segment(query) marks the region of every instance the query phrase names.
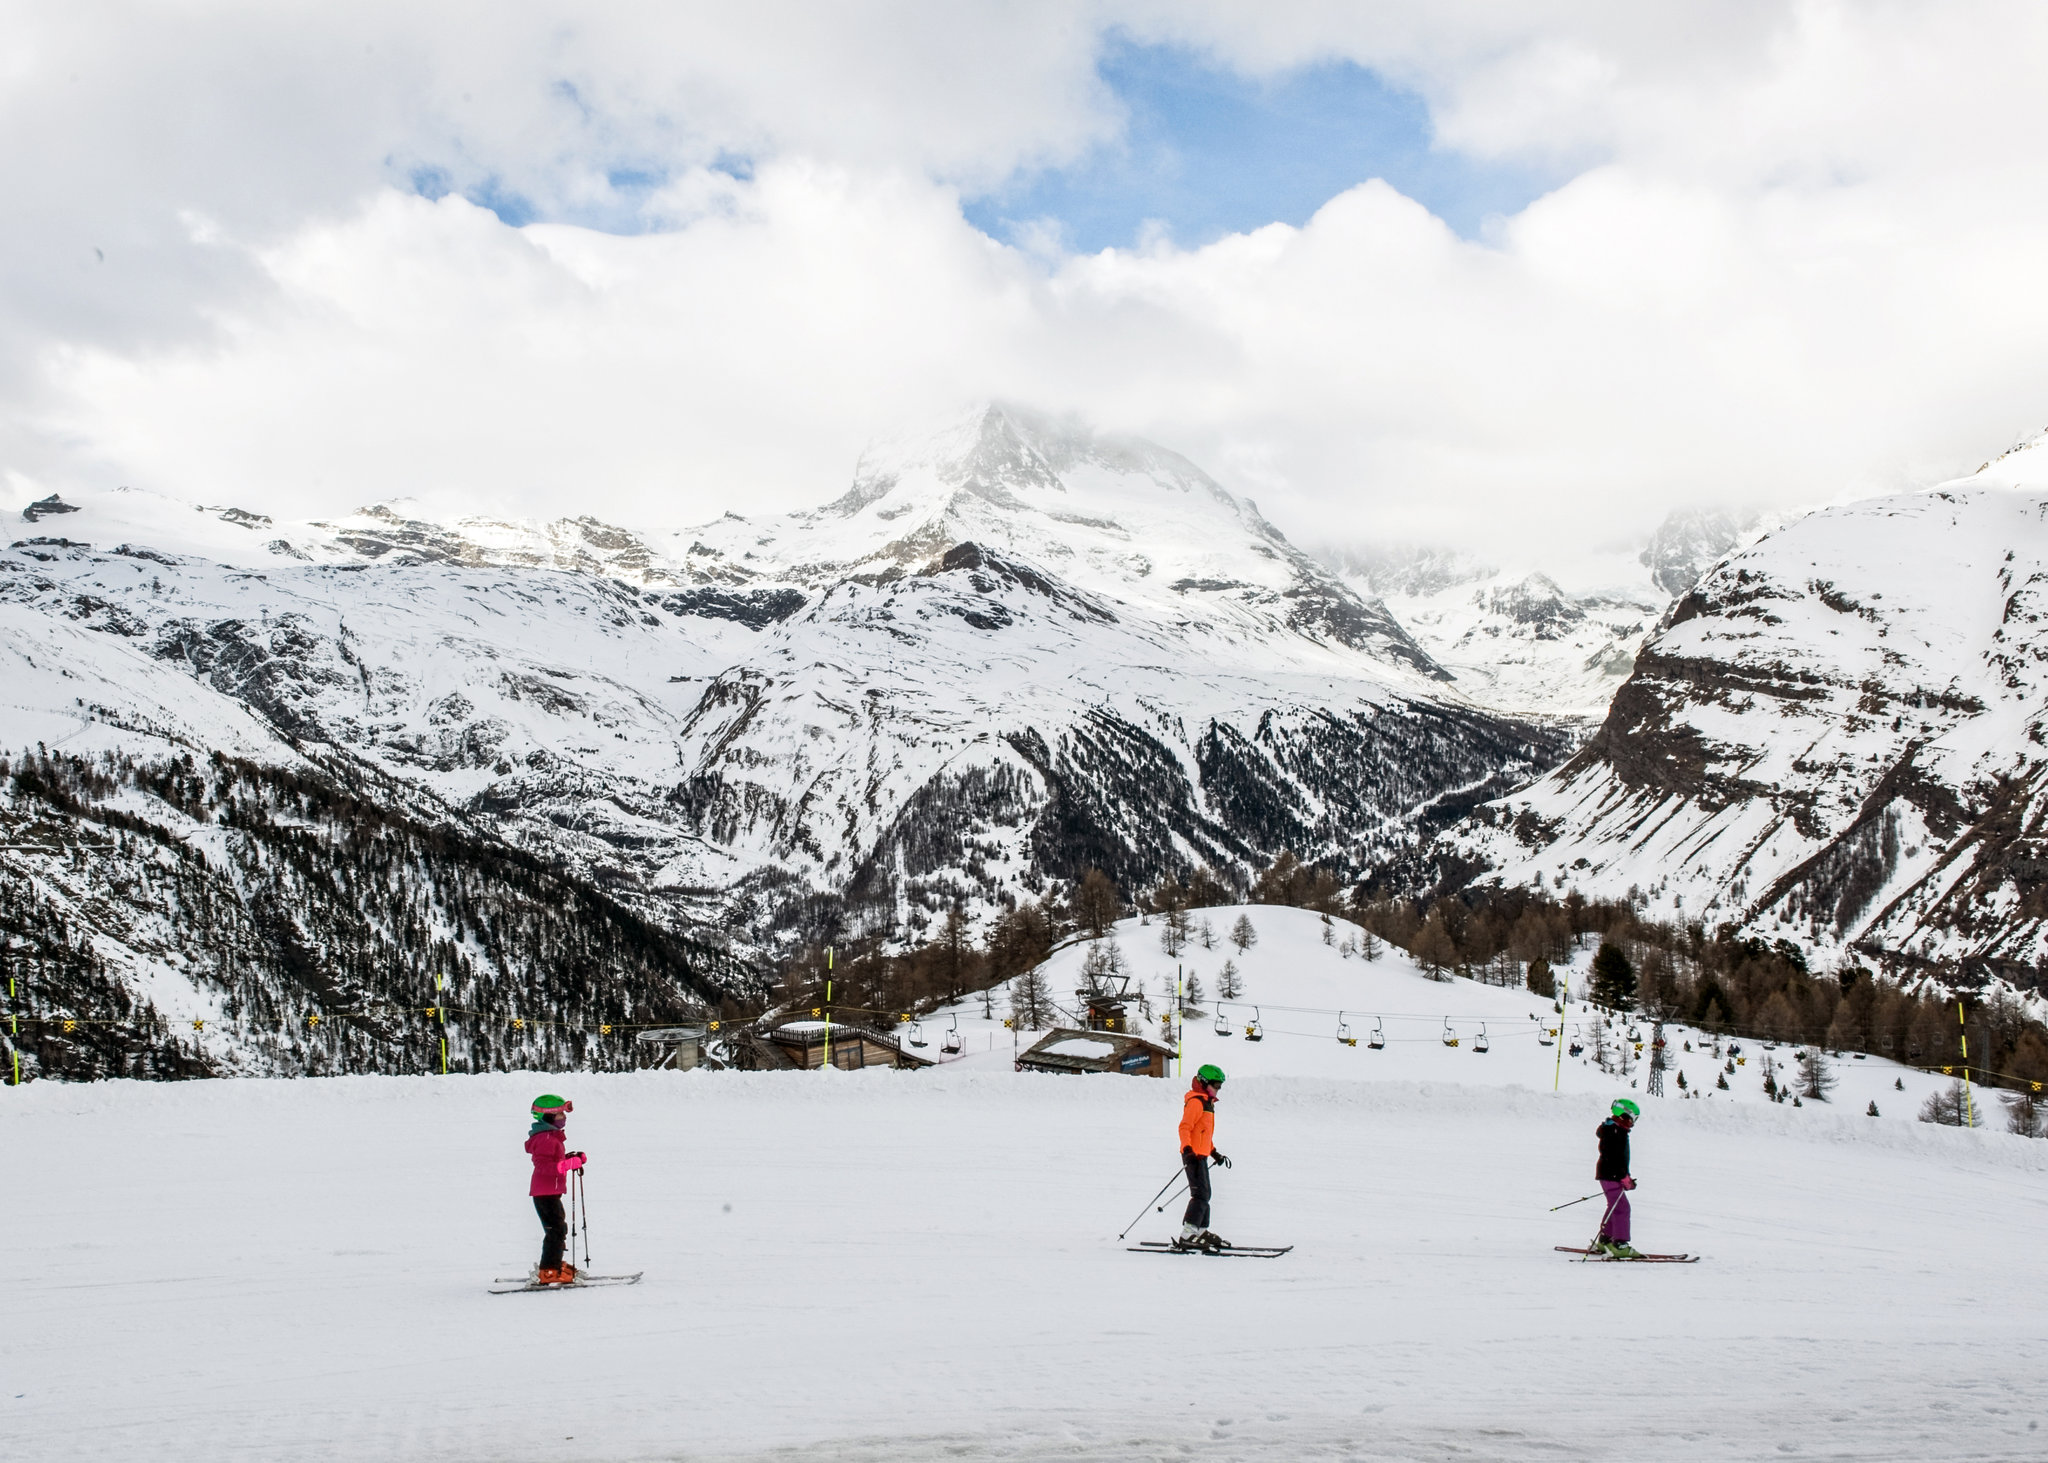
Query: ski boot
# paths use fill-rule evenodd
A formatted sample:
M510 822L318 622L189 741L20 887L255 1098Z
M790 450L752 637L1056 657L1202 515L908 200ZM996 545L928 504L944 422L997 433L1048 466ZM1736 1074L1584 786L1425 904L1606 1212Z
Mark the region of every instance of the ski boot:
M1626 1242L1611 1242L1605 1247L1610 1258L1618 1260L1629 1260L1641 1258L1641 1253Z
M1203 1230L1195 1241L1196 1246L1210 1253L1217 1253L1230 1247L1230 1243L1211 1231Z
M576 1284L578 1277L578 1271L574 1266L565 1262L560 1268L558 1282L562 1284Z
M534 1274L533 1283L541 1286L563 1283L561 1267L557 1266L543 1266L537 1268Z

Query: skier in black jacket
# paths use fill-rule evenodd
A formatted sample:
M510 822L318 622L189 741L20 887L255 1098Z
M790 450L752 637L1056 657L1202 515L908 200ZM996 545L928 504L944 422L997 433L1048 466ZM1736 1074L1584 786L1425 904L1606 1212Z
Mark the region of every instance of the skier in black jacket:
M1641 1110L1633 1101L1622 1097L1611 1104L1611 1116L1595 1129L1600 1151L1595 1176L1607 1198L1607 1208L1594 1248L1616 1259L1637 1259L1640 1253L1630 1245L1630 1205L1627 1193L1637 1187L1630 1173L1629 1133Z

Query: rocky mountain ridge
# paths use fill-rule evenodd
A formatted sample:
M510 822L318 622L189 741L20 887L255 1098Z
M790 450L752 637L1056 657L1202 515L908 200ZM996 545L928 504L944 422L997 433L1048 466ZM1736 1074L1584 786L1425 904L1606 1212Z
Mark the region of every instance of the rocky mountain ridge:
M2048 538L2048 436L1953 484L1816 512L1731 555L1673 606L1643 648L1596 736L1567 763L1446 835L1437 852L1451 870L1506 882L1619 896L1634 892L1653 915L1792 939L1826 961L1861 956L1907 974L1936 971L2041 990L2048 975Z

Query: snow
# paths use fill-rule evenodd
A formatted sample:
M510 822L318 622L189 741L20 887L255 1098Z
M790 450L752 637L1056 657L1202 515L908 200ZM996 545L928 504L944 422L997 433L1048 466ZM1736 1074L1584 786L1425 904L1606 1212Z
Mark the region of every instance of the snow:
M1108 1041L1084 1038L1070 1038L1052 1044L1045 1049L1048 1054L1088 1058L1097 1058L1111 1055L1116 1049L1115 1044Z
M11 1454L35 1458L529 1460L808 1456L846 1459L1753 1458L2008 1458L2034 1454L2047 1341L2037 1308L2048 1144L1829 1113L1681 1101L1651 1105L1635 1139L1638 1241L1707 1255L1693 1267L1577 1266L1550 1247L1584 1242L1590 1206L1546 1212L1588 1189L1601 1094L1439 1081L1262 1076L1241 1065L1218 1108L1218 1138L1237 1166L1217 1176L1216 1225L1227 1236L1299 1247L1277 1262L1129 1255L1113 1238L1174 1168L1180 1083L983 1071L629 1074L29 1086L0 1094L11 1143L12 1319L0 1346L0 1430ZM539 1232L525 1194L525 1104L541 1089L572 1097L571 1142L588 1152L596 1271L646 1270L638 1288L491 1297L485 1283L531 1264ZM1165 1235L1171 1215L1147 1215L1138 1236Z
M1193 943L1176 959L1161 948L1159 921L1120 920L1108 934L1148 1007L1131 1004L1132 1032L1158 1040L1175 978L1198 977L1207 997L1178 1030L1184 1070L1215 1062L1232 1077L1294 1077L1518 1087L1634 1098L1645 1103L1652 1023L1642 1018L1604 1017L1583 1000L1598 940L1588 939L1556 971L1576 997L1564 1013L1520 987L1500 987L1462 977L1434 980L1397 948L1386 947L1375 961L1342 950L1365 932L1347 919L1331 920L1332 943L1323 943L1323 919L1313 912L1281 906L1241 905L1192 911L1193 924L1211 929L1214 947ZM1666 1103L1775 1106L1763 1091L1766 1056L1780 1087L1796 1076L1797 1045L1738 1040L1673 1021L1666 1024ZM1806 1099L1796 1112L1862 1114L1875 1102L1882 1122L1916 1125L1921 1104L1952 1081L1878 1056L1824 1055L1837 1084L1825 1105ZM996 989L986 1017L978 995L924 1019L958 1022L971 1070L998 1070L1035 1035L1001 1027L1009 1008L1007 986ZM1082 1024L1076 992L1089 943L1079 940L1056 953L1044 968L1050 996L1068 1009L1070 1024ZM1220 1003L1230 1034L1215 1031L1217 978L1226 959L1239 968L1242 997ZM1629 1070L1604 1071L1594 1061L1594 1031L1604 1023L1609 1045L1628 1048ZM1240 915L1251 919L1258 942L1241 952L1226 937ZM2003 1121L1994 1095L1984 1094L1988 1125ZM1539 1033L1562 1026L1564 1042L1543 1045ZM1257 1020L1263 1039L1245 1040L1246 1024ZM1369 1044L1376 1026L1386 1043L1376 1051ZM1640 1053L1626 1037L1632 1026L1642 1039ZM1714 1085L1732 1060L1726 1091ZM1340 1021L1357 1044L1339 1042Z
M1949 963L1987 959L2037 967L2048 950L2048 924L2020 908L2034 898L2012 866L2034 851L2013 836L2034 824L2033 795L1980 826L2000 800L2037 784L2047 730L2042 597L2048 588L2048 437L1955 484L1824 509L1727 558L1649 643L1653 664L1618 705L1599 755L1577 758L1445 834L1445 848L1488 865L1502 882L1618 899L1637 891L1650 918L1734 923L1753 934L1797 941L1824 967L1861 942Z

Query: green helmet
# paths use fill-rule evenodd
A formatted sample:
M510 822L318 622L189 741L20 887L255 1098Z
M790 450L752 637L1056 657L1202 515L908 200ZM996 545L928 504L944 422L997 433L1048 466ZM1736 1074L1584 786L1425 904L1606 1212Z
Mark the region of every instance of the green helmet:
M552 1094L543 1094L535 1099L531 1106L531 1111L538 1116L545 1116L557 1113L565 1114L573 1110L573 1103L559 1096Z
M1198 1070L1196 1076L1201 1080L1219 1085L1225 1081L1225 1074L1220 1068L1212 1064L1204 1064Z
M1618 1117L1625 1116L1633 1120L1640 1117L1640 1109L1634 1101L1624 1098L1613 1100L1611 1107L1611 1115Z

